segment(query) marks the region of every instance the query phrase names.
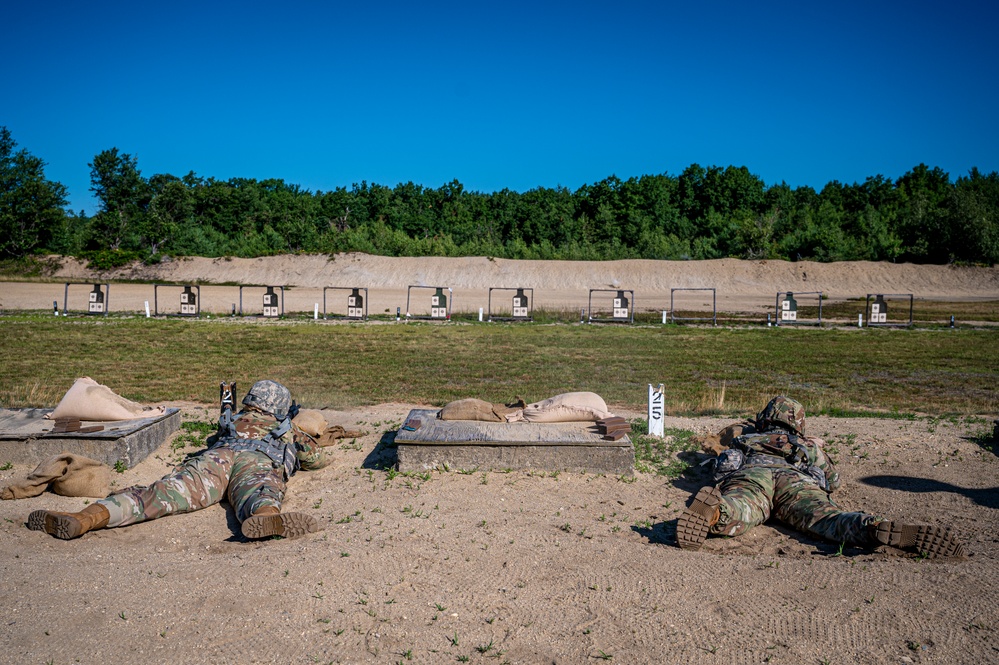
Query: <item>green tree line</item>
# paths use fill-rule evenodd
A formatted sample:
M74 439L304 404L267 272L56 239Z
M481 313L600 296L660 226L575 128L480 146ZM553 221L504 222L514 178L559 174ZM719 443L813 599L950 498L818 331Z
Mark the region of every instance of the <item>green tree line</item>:
M999 263L999 174L973 170L955 180L940 168L919 164L894 181L879 174L849 185L834 180L818 191L809 186L767 185L745 167L691 165L678 175L647 175L622 180L614 175L576 190L540 187L521 193L506 189L490 193L467 191L457 179L435 189L408 182L390 187L366 182L315 193L279 179L216 179L195 174L143 176L136 157L113 148L97 154L91 163L91 189L99 205L95 215L66 211L66 187L44 178L44 162L17 147L6 127L0 127L0 255L8 258L48 252L87 257L101 266L137 259L155 261L164 256L253 257L291 252L326 253L354 251L393 256L490 256L520 259L598 260L636 258L683 260L716 258L905 261L942 264L952 262Z

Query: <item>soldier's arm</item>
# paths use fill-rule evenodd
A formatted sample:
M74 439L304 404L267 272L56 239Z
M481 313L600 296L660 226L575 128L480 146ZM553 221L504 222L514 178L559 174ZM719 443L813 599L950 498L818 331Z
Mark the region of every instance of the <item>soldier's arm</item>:
M301 469L306 471L317 470L325 467L332 462L332 457L328 454L324 448L319 447L316 440L296 426L293 427L296 454L299 460Z
M824 440L813 437L809 437L809 441L815 446L817 459L817 466L822 469L826 477L827 487L827 491L831 492L837 489L840 485L840 478L838 473L832 460L824 450Z

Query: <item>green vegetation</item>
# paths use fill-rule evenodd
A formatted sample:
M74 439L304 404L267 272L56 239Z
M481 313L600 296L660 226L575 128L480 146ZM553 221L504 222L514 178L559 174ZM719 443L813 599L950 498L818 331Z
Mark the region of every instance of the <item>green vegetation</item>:
M773 394L789 394L805 403L811 414L830 411L947 414L989 414L999 410L997 331L972 329L897 331L890 330L651 327L582 325L424 324L336 326L302 322L265 326L237 320L148 320L141 318L63 318L26 314L0 317L0 355L3 359L0 404L11 407L55 405L77 376L90 376L131 399L146 402L177 400L215 403L219 380L235 380L245 386L264 376L286 383L303 406L337 408L388 402L435 404L471 396L502 403L520 394L530 401L566 391L595 391L610 404L644 410L648 384L666 383L666 404L669 414L753 415Z
M99 210L93 217L65 212L65 187L44 179L42 161L23 150L17 152L9 131L0 126L0 259L49 252L87 257L94 267L110 268L138 258L154 263L164 256L252 257L291 252L330 253L354 251L393 256L482 256L527 259L599 260L633 258L665 259L766 258L836 260L896 260L931 263L999 261L999 173L972 171L955 179L939 168L921 164L894 180L878 174L853 185L831 181L818 191L809 186L767 185L745 167L689 165L680 175L656 174L622 180L614 175L574 191L561 187L487 193L468 191L456 179L435 189L408 182L392 186L364 183L314 193L279 179L233 178L223 181L195 174L142 176L136 156L111 148L98 153L88 165Z
M678 453L699 450L700 446L692 440L694 432L687 430L672 428L665 428L663 438L642 434L648 431L648 420L638 419L631 423L632 427L631 439L633 443L635 454L635 469L643 473L649 473L670 478L677 478L687 470L690 464L680 457Z

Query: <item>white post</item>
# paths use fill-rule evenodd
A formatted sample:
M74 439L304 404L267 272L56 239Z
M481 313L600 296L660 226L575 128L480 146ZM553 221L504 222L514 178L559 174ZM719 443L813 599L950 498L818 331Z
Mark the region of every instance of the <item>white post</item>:
M862 328L863 326L863 313L858 313L858 328Z
M150 318L150 310L148 301L145 301L145 310L146 318Z
M314 320L318 320L318 312L319 308L318 303L315 303L314 308Z
M478 318L479 322L482 322L483 320L483 308L481 307L480 306L479 311Z
M666 319L667 313L664 309L662 312L662 324L666 324Z
M652 384L648 384L648 434L651 436L657 436L662 437L664 434L664 384L660 383L657 388L653 388Z

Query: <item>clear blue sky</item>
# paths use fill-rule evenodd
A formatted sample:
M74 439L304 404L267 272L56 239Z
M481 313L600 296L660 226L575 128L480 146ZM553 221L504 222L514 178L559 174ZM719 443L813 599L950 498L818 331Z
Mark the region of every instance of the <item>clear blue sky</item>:
M895 179L921 162L945 169L954 180L976 166L987 172L999 170L999 8L988 2L903 2L781 3L729 2L428 2L38 2L6 2L0 14L0 119L20 145L49 163L45 175L69 187L71 208L94 212L88 164L98 152L114 147L136 156L143 175L196 173L205 177L280 178L315 192L366 181L389 186L411 181L434 189L456 178L470 191L565 186L572 190L612 175L679 174L688 164L744 166L767 182L820 187L833 180L851 184L879 174Z

